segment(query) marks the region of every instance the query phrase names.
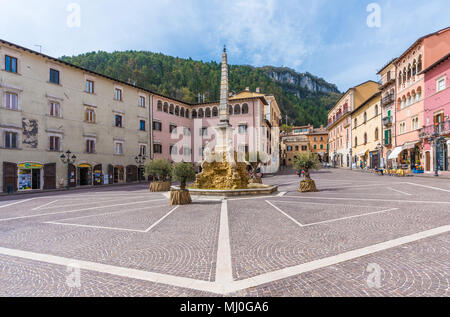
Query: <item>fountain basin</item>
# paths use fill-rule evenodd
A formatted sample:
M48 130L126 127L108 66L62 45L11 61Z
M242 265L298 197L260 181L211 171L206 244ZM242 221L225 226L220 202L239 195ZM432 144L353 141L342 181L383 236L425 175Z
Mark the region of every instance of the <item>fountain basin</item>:
M248 196L259 196L270 195L278 191L278 186L262 185L257 186L251 186L246 189L229 189L222 190L208 189L186 188L192 196L221 196L225 197ZM180 190L179 186L172 186L171 189L176 190Z

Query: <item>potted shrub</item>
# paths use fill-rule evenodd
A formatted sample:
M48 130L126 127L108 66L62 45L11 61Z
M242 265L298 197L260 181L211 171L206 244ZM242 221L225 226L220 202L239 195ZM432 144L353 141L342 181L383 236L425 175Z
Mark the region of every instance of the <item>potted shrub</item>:
M146 163L145 168L145 173L147 177L150 176L157 180L150 184L150 192L162 192L169 191L171 184L172 166L170 162L166 159L156 159L158 160L153 160Z
M251 168L252 179L249 179L249 184L262 184L262 180L261 177L259 177L257 172L262 163L265 163L267 160L267 156L265 153L258 152L254 152L250 153L246 153L245 160L246 158L246 162Z
M310 174L310 170L314 169L318 169L320 165L317 155L311 152L304 152L299 154L294 158L293 165L294 169L298 171L304 171L305 179L300 183L299 192L316 192L318 191L316 187L315 182L311 179Z
M196 174L193 165L190 163L186 163L182 162L177 164L173 167L172 175L174 179L180 182L180 189L176 190L172 189L170 193L170 205L186 205L191 203L192 201L190 194L188 190L186 190L186 183L195 180Z

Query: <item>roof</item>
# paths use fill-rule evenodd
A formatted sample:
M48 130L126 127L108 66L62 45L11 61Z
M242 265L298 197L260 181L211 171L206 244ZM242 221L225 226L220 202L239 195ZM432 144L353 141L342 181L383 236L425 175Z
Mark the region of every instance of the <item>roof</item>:
M448 59L450 59L450 53L449 53L443 57L430 66L419 73L419 75L427 72L438 66L440 64L444 62Z
M378 91L361 104L360 106L351 112L351 114L353 114L357 112L370 102L372 100L377 97L381 96L381 91Z
M447 28L444 28L435 32L431 33L421 37L415 41L412 45L399 56L398 59L400 59L405 55L414 47L420 42L425 39L431 36L440 34L441 33L445 31L450 30L450 27L445 27Z
M28 52L67 66L72 67L77 69L91 74L97 76L131 87L135 88L160 97L172 100L176 102L181 103L187 105L194 106L219 103L219 101L204 103L191 103L180 100L167 96L158 93L143 87L137 86L109 76L105 75L71 63L62 60L24 47L7 41L0 38L0 43L8 45L24 51ZM240 100L256 98L260 98L265 105L268 104L264 97L264 94L258 94L262 96L252 96L252 97L233 99L236 100Z
M398 58L394 58L391 60L378 71L377 74L379 74L385 69L392 64L396 62Z
M332 112L332 111L341 101L351 90L355 90L357 88L370 82L377 84L379 84L378 83L372 80L368 80L356 86L349 88L343 95L335 104L328 112L328 114Z

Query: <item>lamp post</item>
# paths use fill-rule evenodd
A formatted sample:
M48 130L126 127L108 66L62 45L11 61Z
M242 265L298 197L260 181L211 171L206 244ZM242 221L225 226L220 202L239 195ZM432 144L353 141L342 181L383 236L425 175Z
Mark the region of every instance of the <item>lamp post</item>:
M352 170L353 162L353 150L351 147L349 151L350 157L350 170Z
M141 154L139 154L139 155L135 157L135 160L138 165L138 174L139 182L140 184L142 180L141 173L142 165L145 164L147 157Z
M67 190L71 189L70 188L70 165L74 163L75 162L77 158L76 155L72 154L72 153L69 149L66 153L61 155L60 158L63 164L67 164Z

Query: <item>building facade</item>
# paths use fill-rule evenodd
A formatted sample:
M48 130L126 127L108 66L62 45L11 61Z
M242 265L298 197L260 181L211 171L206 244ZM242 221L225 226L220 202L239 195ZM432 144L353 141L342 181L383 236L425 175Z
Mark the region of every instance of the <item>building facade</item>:
M366 168L372 169L381 167L381 144L382 140L381 135L382 128L381 111L381 92L377 92L366 101L362 105L352 112L351 116L352 120L353 151L353 167Z
M0 188L5 192L43 190L71 187L90 186L135 182L143 178L142 166L136 157L159 158L196 163L201 161L204 148L209 141L214 141L214 127L218 122L218 103L200 104L190 104L164 96L143 88L105 76L5 41L0 40L0 184ZM263 95L245 98L236 98L229 102L230 122L237 132L235 145L241 150L269 150L278 148L278 138L271 138L275 143L267 142L265 110L269 103ZM68 151L77 158L72 164L65 164L60 157ZM273 97L271 105L277 105Z
M367 81L357 86L350 88L333 107L328 113L328 124L327 129L328 133L329 153L332 166L337 167L350 168L352 164L353 151L352 148L352 120L351 113L378 91L379 87L378 83L371 81Z
M450 53L449 53L432 65L423 71L425 78L425 89L424 112L426 125L420 131L420 137L423 141L424 146L425 164L425 171L430 172L436 169L443 171L449 171L450 151ZM436 141L440 137L440 142Z

